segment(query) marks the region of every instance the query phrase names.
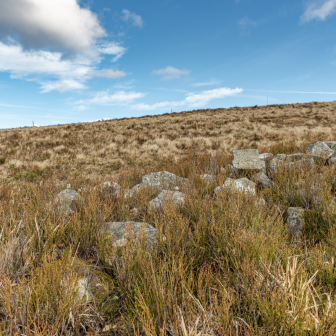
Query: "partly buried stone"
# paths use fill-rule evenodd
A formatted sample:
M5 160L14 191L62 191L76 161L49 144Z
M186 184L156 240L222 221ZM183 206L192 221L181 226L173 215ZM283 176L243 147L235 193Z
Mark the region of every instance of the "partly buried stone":
M104 189L111 190L114 195L118 197L120 196L121 192L121 188L116 182L106 181L107 182L103 182L100 186L97 187L103 190Z
M254 205L257 206L261 206L263 207L267 205L267 201L266 203L265 199L261 198L259 198L255 201Z
M216 181L216 175L213 175L205 174L200 176L202 180L203 180L208 183L211 183Z
M139 241L143 236L145 243L146 250L152 247L156 245L159 239L159 233L154 227L147 223L143 223L131 221L126 222L114 222L106 223L105 226L109 234L114 241L113 244L114 247L124 247L128 242L132 242ZM163 237L164 241L165 239L164 235Z
M287 211L287 220L286 224L288 229L288 234L296 236L299 235L303 227L304 223L303 215L305 210L301 208L289 207Z
M258 150L254 149L246 149L244 150L233 150L232 153L234 157L234 159L232 162L233 167L237 169L252 170L261 170L265 169L265 161L260 159Z
M260 160L264 160L265 161L273 159L274 155L271 153L262 153L264 154L260 154L259 157Z
M162 210L163 207L166 202L173 201L174 205L176 206L183 205L184 203L185 198L185 194L178 191L173 191L163 190L156 198L149 202L149 209L152 210Z
M189 179L184 178L176 176L175 174L166 171L162 171L160 172L156 172L145 175L142 178L142 185L153 187L159 190L170 189L173 187L178 186L182 184L188 184L190 183Z
M255 195L256 193L256 187L255 183L246 178L242 178L235 180L236 179L227 178L224 183L222 187L218 187L214 190L214 194L217 196L224 190L229 190L235 192L242 192L248 195Z
M267 176L267 175L262 172L261 172L257 174L256 173L255 178L259 185L260 185L264 188L268 188L271 187L271 181Z
M79 204L83 202L83 199L75 190L67 189L60 192L57 197L56 200L59 204L58 209L57 209L59 214L69 215L69 214L73 213L75 209Z
M71 184L68 184L64 182L64 183L57 184L56 187L58 190L62 190L69 189L71 188Z
M318 142L314 144L312 144L307 146L306 151L314 157L319 158L326 160L332 156L335 152L324 142Z
M303 153L293 153L295 154L290 154L286 156L286 159L292 162L293 162L304 159L305 154Z

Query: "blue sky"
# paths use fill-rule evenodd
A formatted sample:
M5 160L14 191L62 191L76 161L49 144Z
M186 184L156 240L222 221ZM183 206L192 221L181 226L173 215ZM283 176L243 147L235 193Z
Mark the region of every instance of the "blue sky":
M0 0L0 128L31 126L33 120L38 126L157 114L205 108L258 105L273 104L336 100L335 74L336 64L336 0L284 0L280 1L258 0L210 0L206 1L176 0L117 0L113 1L101 0L80 1L72 0Z

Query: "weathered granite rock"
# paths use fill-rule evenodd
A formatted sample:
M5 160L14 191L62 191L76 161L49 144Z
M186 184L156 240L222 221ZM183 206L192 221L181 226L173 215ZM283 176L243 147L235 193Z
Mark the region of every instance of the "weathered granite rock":
M216 175L213 175L205 174L200 176L202 180L203 180L208 183L211 183L216 181Z
M105 226L109 234L114 241L113 246L116 247L123 247L129 242L139 241L140 237L144 237L145 243L146 248L149 249L157 244L159 237L158 231L154 227L147 223L143 223L131 221L126 222L114 222L106 223Z
M307 146L306 151L314 157L323 159L325 160L331 157L335 152L331 149L329 147L325 142L318 142L314 144L312 144Z
M167 187L168 185L169 188L184 183L190 183L189 179L184 178L176 176L175 174L166 171L162 171L160 172L156 172L145 175L142 178L142 183L148 185L155 187L160 187L158 188Z
M288 215L286 224L288 229L288 234L296 236L299 235L303 227L304 223L303 215L304 213L304 209L300 208L289 207L287 211L287 215Z
M254 149L246 149L244 150L233 150L232 153L234 157L234 159L232 162L233 167L239 169L260 170L265 169L265 161L259 159L259 154L258 150Z
M331 149L335 152L336 152L336 141L324 141L325 144ZM336 156L336 153L334 153L333 156Z
M256 188L255 183L246 178L242 178L235 180L236 179L227 178L224 183L222 187L218 186L220 187L215 188L214 193L216 196L224 190L229 190L235 192L242 192L246 194L255 195L256 193Z
M108 189L112 191L112 195L113 194L118 197L121 195L121 187L115 182L108 181L104 182L100 185L99 186L94 188L95 189L99 188L100 189Z
M57 183L56 187L58 190L62 190L69 189L71 188L71 184L65 183L66 182L58 184Z
M281 160L285 160L287 156L286 154L277 154L276 157L276 159Z
M303 159L298 161L292 162L290 162L287 164L289 169L295 168L299 167L303 169L308 169L313 167L315 163L313 158L309 158L311 159Z
M83 202L83 199L75 190L67 189L60 192L57 197L56 200L59 204L58 209L58 213L64 215L68 215L74 212L75 208L81 203Z
M296 161L301 160L304 158L305 154L303 153L293 153L295 154L291 154L287 155L286 160L290 160L292 162Z
M179 206L177 205L182 205L184 204L185 194L182 193L178 191L173 191L163 190L156 198L149 202L149 209L152 210L161 210L164 206L165 203L170 200L173 201L174 205Z
M259 157L260 160L264 160L264 161L273 159L274 157L275 156L271 153L262 153L264 154L260 154Z
M267 176L267 175L262 172L261 172L257 174L256 174L255 178L259 185L260 185L264 188L268 188L271 187L271 181Z

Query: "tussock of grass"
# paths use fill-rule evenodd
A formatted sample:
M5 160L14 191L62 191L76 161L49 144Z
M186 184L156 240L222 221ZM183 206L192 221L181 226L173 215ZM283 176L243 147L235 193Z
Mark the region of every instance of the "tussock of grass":
M187 194L184 206L176 207L169 202L160 213L149 211L148 204L158 193L150 189L143 190L130 199L118 198L108 189L93 189L103 180L86 180L81 177L66 180L84 199L75 212L67 217L58 215L55 200L58 190L53 179L47 178L38 183L23 181L15 187L4 184L0 186L0 216L2 225L0 239L0 328L4 334L19 335L78 335L82 334L135 335L335 335L335 270L336 208L330 205L335 193L333 177L336 169L331 166L300 167L289 170L279 166L272 188L259 191L257 196L223 193L215 198L211 190L224 183L227 175L219 170L233 159L226 155L209 156L205 154L200 156L191 155L176 162L160 161L151 167L131 169L116 177L123 190L138 184L143 174L153 171L165 170L190 179L193 187L184 186L181 190ZM143 239L123 248L114 247L110 238L105 234L104 223L129 220L147 222L155 227L159 232L158 246L147 250ZM305 208L305 226L299 239L295 241L285 232L286 212L289 206ZM216 174L217 182L207 183L199 177L206 173ZM82 278L91 280L88 292L81 291L78 285ZM265 197L268 206L255 205L257 197ZM280 148L285 152L292 152L301 148L292 146ZM277 146L270 151L278 152Z

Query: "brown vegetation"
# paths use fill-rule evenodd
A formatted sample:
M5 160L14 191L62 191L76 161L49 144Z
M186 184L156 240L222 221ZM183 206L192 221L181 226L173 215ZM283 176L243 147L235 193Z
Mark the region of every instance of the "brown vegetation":
M175 160L192 154L210 154L229 153L232 149L247 148L255 148L264 149L281 142L298 145L319 139L328 140L336 140L336 102L312 103L223 109L203 110L127 119L36 128L0 130L0 178L5 179L38 178L42 176L53 176L62 179L79 174L88 178L96 178L102 175L113 174L127 167L143 166L164 160Z

